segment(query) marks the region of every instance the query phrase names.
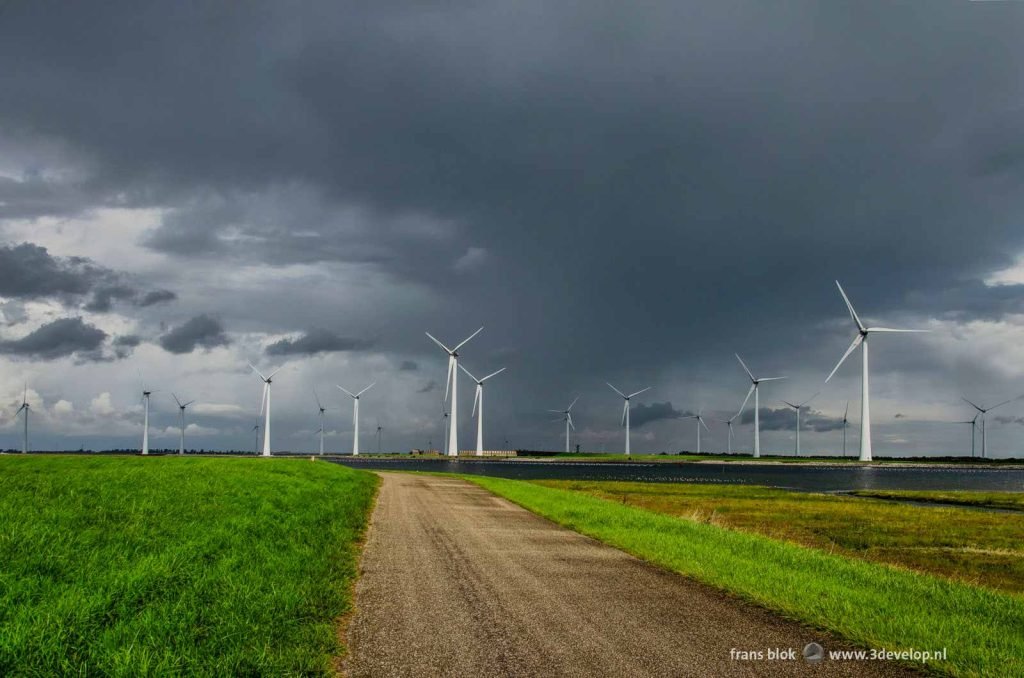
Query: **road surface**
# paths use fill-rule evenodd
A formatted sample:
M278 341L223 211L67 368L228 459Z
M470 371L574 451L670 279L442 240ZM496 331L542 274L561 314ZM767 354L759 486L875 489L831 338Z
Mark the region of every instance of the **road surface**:
M385 473L374 512L356 590L356 612L349 627L350 656L344 668L350 676L747 676L751 675L880 676L913 675L899 667L875 661L806 663L801 653L807 642L819 642L828 650L850 647L827 634L805 627L654 566L543 519L472 484L443 477ZM769 648L795 649L796 660L734 660L732 650L767 652Z

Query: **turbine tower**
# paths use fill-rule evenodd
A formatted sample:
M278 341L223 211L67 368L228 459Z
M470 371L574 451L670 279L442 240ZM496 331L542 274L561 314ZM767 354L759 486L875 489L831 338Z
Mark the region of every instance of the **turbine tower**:
M702 425L706 429L704 430L710 431L702 417L703 408L702 407L696 415L689 415L683 418L690 419L695 419L697 422L696 430L697 436L697 441L696 454L701 454L701 434L700 429Z
M29 449L29 414L30 406L27 400L27 383L26 383L23 395L23 402L21 406L17 411L15 416L24 411L24 423L23 453L27 453Z
M359 408L360 396L374 386L375 381L357 393L351 393L339 385L337 387L348 395L353 398L353 425L354 426L352 456L358 456L359 452Z
M862 345L862 383L860 461L865 462L872 462L871 426L870 415L868 338L870 333L912 333L925 332L929 330L903 329L897 329L881 327L867 328L859 318L847 296L838 281L835 282L857 329L858 333L849 347L825 381L827 383L847 358L857 347Z
M378 418L377 423L376 435L377 439L377 452L379 456L382 451L382 434L383 428L380 423L380 421Z
M975 418L980 416L981 422L981 435L982 441L981 458L987 458L986 414L991 411L997 408L1019 399L1024 396L1017 396L1019 397L1007 400L990 407L984 408L978 405L964 397L962 399L976 409L978 413ZM973 428L972 430L972 445L973 443Z
M483 386L484 382L507 369L504 367L480 379L473 376L465 367L460 365L460 367L476 384L472 415L476 415L478 423L477 429L476 456L482 456L483 452L483 410L482 412Z
M800 456L800 415L801 409L817 396L820 392L817 392L802 403L794 404L784 400L782 402L796 411L796 430L795 453L796 456Z
M324 418L325 410L319 398L315 388L314 387L313 391L319 411L319 421L320 425L319 430L319 454L321 457L324 453Z
M625 425L625 453L628 457L631 453L630 446L630 399L644 392L648 391L652 387L648 387L627 396L609 383L606 382L609 387L624 399L624 404L621 425Z
M260 440L260 436L259 432L260 426L258 423L251 430L256 432L256 439L254 447L254 454L259 455Z
M563 415L562 419L557 419L554 421L564 421L565 425L565 452L570 454L570 429L575 430L571 415L571 408L575 405L579 398L578 396L568 407L566 410L549 410L549 412L557 413Z
M769 381L785 379L786 377L755 378L753 374L742 360L738 354L735 354L739 362L751 381L751 386L742 404L738 414L742 413L752 393L755 399L754 408L754 447L753 458L760 458L759 427L759 387L760 383Z
M193 399L183 404L172 391L172 395L179 408L180 428L179 451L179 455L184 455L185 424L185 410L187 406L195 402Z
M149 455L149 420L150 398L153 392L153 391L143 389L142 393L142 397L144 405L144 427L141 454L144 455Z
M263 443L262 456L271 457L270 434L271 404L271 388L273 376L283 368L283 366L271 372L269 376L265 376L256 369L250 361L249 366L264 384L260 412L264 416L263 433Z
M483 326L453 348L449 348L427 332L425 334L448 354L449 358L447 371L445 401L448 397L449 389L451 394L451 403L449 425L449 433L446 445L446 455L453 457L458 457L458 432L457 399L458 350L483 330Z
M847 401L846 406L844 411L843 424L843 457L845 458L847 455L847 439L848 417L849 401ZM973 450L972 455L973 457Z

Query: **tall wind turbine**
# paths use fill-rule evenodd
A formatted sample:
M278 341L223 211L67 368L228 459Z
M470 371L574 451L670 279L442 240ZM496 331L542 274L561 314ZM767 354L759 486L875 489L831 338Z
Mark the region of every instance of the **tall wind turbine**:
M449 431L446 454L453 457L458 457L458 418L457 414L458 350L483 330L483 326L453 348L449 348L427 332L425 334L449 355L446 383L445 401L448 397L449 389L451 394L451 403L449 425Z
M271 406L271 387L273 378L283 367L273 371L269 376L265 376L256 369L250 361L249 366L264 384L261 404L260 413L264 415L263 434L263 443L262 456L271 457L270 434Z
M482 402L483 396L483 385L485 381L507 369L504 367L480 379L473 376L465 367L460 365L460 367L476 384L472 415L475 414L478 420L476 450L476 456L482 456L483 452L483 406Z
M179 408L180 429L179 450L179 455L184 455L185 422L185 411L186 407L196 401L191 400L183 404L172 391L172 395Z
M382 451L382 434L383 428L380 423L379 418L377 421L376 435L377 439L377 450L378 456Z
M359 452L359 408L360 396L374 386L374 382L355 394L350 392L339 385L337 387L348 395L353 398L353 425L354 426L352 456L358 456Z
M565 423L565 452L568 453L571 451L570 444L570 427L574 432L575 428L571 415L571 408L575 405L579 398L578 396L568 407L566 410L549 410L549 412L557 413L563 415L562 421Z
M728 454L732 454L733 423L736 418L740 416L740 411L733 415L733 416L726 420L715 420L720 423L724 423L727 425L728 435L728 444L727 451L728 449Z
M319 421L320 425L319 430L319 454L321 457L324 453L324 418L325 410L319 398L315 388L314 387L313 391L316 402L318 406L319 414Z
M606 382L609 387L624 399L624 404L621 425L625 425L625 453L628 457L631 453L630 446L630 399L648 390L653 387L648 387L628 395L624 394L608 382Z
M976 409L981 419L981 433L982 443L981 458L987 458L987 452L986 417L987 413L997 408L1019 399L1024 396L1010 399L997 404L990 407L984 408L978 405L964 397L962 399ZM973 428L972 430L972 443L973 441Z
M843 457L845 458L847 455L847 439L848 417L849 401L847 401L846 406L844 411L843 424Z
M800 456L800 417L801 409L817 396L819 393L817 392L802 403L796 404L783 400L782 402L796 411L796 430L795 453L796 456Z
M27 383L26 383L23 395L23 403L16 413L16 415L24 411L24 428L23 449L23 453L27 453L29 446L29 421L28 423L30 406L27 400Z
M965 424L971 424L971 435L972 439L971 452L971 457L974 458L975 456L975 446L976 432L977 420L981 414L977 414L970 420L959 421L952 423Z
M755 399L754 408L754 448L753 457L760 458L759 429L759 387L760 383L769 381L785 379L786 377L755 378L753 374L742 360L738 354L735 354L742 367L750 379L752 384L742 404L738 414L742 413L752 393Z
M697 437L697 441L696 454L701 454L701 433L700 429L702 425L706 429L704 430L710 431L702 417L703 408L701 408L697 415L689 415L683 418L691 419L695 419L697 423L696 429Z
M870 333L912 333L925 332L929 330L903 329L897 329L881 327L868 328L863 324L838 281L835 281L858 332L852 343L836 365L825 381L827 383L847 358L858 346L862 346L862 398L860 452L860 461L865 462L872 461L869 383L869 363L868 338Z

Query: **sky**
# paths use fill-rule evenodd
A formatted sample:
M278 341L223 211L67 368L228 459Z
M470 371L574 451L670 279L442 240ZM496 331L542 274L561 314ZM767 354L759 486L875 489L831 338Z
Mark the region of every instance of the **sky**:
M451 345L485 327L461 352L461 363L478 376L508 367L486 385L485 448L561 449L564 431L556 413L575 399L576 440L584 450L622 451L621 400L604 382L630 392L649 386L632 412L634 453L695 449L695 411L709 419L703 450L726 448L724 420L736 413L750 384L733 354L739 353L757 376L787 376L761 389L763 451L791 451L795 415L780 400L810 401L800 444L805 453L837 454L848 401L850 450L856 450L860 407L859 358L853 355L827 384L823 382L856 333L834 282L838 279L867 324L927 329L927 334L877 336L870 344L875 455L965 454L970 452L969 398L984 406L1024 394L1024 40L1024 5L1012 2L812 3L708 2L531 2L66 3L0 0L0 383L0 448L20 448L19 408L27 392L34 449L123 448L141 444L141 389L152 389L153 446L177 445L177 397L189 401L187 447L252 450L262 387L245 363L273 371L273 449L300 451L316 447L317 394L326 407L327 450L351 449L351 399L343 393L377 382L361 399L362 449L375 452L378 425L385 451L441 446L446 356L423 332ZM1015 401L988 415L989 456L1024 455L1024 401ZM460 447L473 445L472 381L460 374ZM751 449L750 407L736 422L734 448Z

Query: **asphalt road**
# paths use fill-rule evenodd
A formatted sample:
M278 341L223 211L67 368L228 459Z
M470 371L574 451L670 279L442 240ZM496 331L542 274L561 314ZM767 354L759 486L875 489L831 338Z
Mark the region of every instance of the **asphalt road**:
M880 676L914 675L899 667L876 661L807 663L802 656L804 645L815 640L829 650L850 647L827 634L803 626L666 571L545 520L470 483L450 478L383 473L383 482L369 532L356 591L356 612L349 627L350 656L344 667L351 676L747 676L751 675ZM730 657L733 650L795 649L796 660L741 660Z

